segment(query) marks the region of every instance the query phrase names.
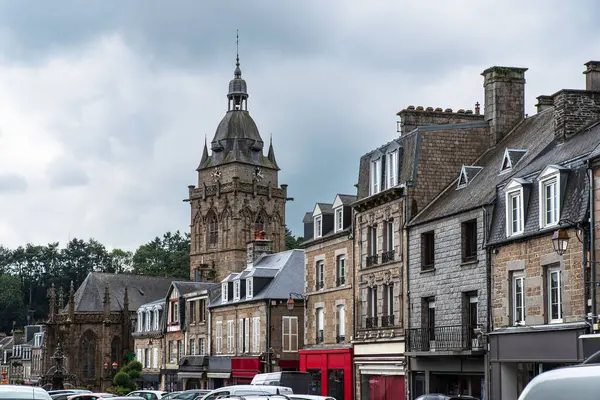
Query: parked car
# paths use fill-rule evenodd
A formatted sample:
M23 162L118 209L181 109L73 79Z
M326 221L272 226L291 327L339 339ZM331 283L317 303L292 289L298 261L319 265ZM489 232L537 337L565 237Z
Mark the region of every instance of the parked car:
M140 397L146 400L161 400L163 396L168 394L167 392L154 390L138 390L131 392L125 397L130 397L135 396Z
M171 392L161 397L161 400L170 400L174 399L176 395L183 393L182 391L174 391L176 392Z
M106 399L116 397L116 395L108 393L78 393L70 395L67 399L68 400L96 400L101 399L99 398Z
M292 388L288 387L264 385L237 385L235 386L228 386L213 390L204 396L201 400L216 400L217 398L231 396L241 396L246 397L249 395L263 395L263 400L265 395L285 394L283 395L293 394Z
M171 398L174 400L192 400L201 399L210 392L210 390L204 389L191 389L179 393L173 397ZM162 400L165 398L161 399Z
M114 400L147 400L143 397L133 396L126 395L128 396L120 396L112 397L108 397L105 399ZM101 398L97 400L103 400L106 398Z
M31 386L13 385L0 385L0 399L13 399L18 400L22 399L33 400L51 400L52 398L43 388Z
M294 393L310 393L310 387L311 377L308 372L294 371L279 371L281 372L262 373L255 375L251 382L252 385L269 385L290 387Z
M91 391L90 390L80 389L60 389L56 390L50 390L46 392L51 396L59 394L64 394L71 393L69 394L80 393L91 393Z
M287 395L287 397L291 400L336 400L334 397L328 396L313 395L295 394Z
M419 397L415 400L479 400L478 398L466 395L450 395L435 393L431 393L433 394L426 394Z
M597 400L600 392L600 365L596 364L581 364L574 366L561 368L545 372L537 376L529 382L519 397L519 400L575 399L580 400Z

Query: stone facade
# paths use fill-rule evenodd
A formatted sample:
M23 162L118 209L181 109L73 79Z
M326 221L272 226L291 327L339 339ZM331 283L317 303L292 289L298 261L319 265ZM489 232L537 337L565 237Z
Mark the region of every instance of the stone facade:
M159 376L160 370L164 365L164 325L163 321L165 300L163 298L156 301L142 305L137 311L137 319L134 334L134 352L138 361L142 363L142 383L141 388L149 388L158 389L161 385Z

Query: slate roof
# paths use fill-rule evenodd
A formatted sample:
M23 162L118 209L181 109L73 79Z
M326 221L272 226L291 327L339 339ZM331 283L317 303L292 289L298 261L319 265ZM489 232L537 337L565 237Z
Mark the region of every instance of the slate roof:
M308 223L313 222L313 213L311 212L306 212L303 218L302 222L304 223Z
M272 280L259 292L253 293L253 298L249 300L243 298L238 301L229 301L222 306L228 306L235 304L270 299L288 299L291 292L300 293L304 292L304 251L295 249L264 256L255 261L248 276L259 277L260 274L266 273L270 279L272 274ZM221 306L221 296L219 295L211 301L209 307L217 307Z
M103 312L104 305L103 304L105 289L108 285L110 296L110 307L111 311L120 311L122 310L125 287L128 287L129 307L129 311L135 311L142 305L160 298L164 298L171 284L177 278L126 274L115 274L95 272L90 272L76 292L74 297L75 303L75 312Z
M218 284L206 282L181 281L180 281L173 281L172 284L173 287L177 288L180 296L199 291L206 290L210 290L216 286L218 286ZM166 291L163 295L163 301L167 293ZM168 293L170 294L171 290L169 288Z
M332 209L333 204L327 203L317 203L321 212L322 215L329 214L333 214L333 207Z
M161 297L163 298L160 298L151 302L143 304L138 308L141 309L142 309L146 307L151 307L158 304L162 305L165 304L165 297Z
M520 173L537 155L543 152L554 139L554 126L552 109L549 109L523 120L520 124L495 146L488 150L477 160L473 164L483 167L476 177L464 187L457 189L456 180L449 185L433 202L428 205L411 221L410 225L416 225L486 205L492 203L496 195L496 186L508 180L513 176ZM527 149L528 151L519 163L513 166L512 171L500 174L506 148L515 149ZM456 174L458 180L461 171L457 169Z
M343 205L348 206L350 205L357 200L357 196L356 195L338 194L339 197Z
M13 336L7 336L1 339L0 340L0 349L3 349L8 348L13 341Z

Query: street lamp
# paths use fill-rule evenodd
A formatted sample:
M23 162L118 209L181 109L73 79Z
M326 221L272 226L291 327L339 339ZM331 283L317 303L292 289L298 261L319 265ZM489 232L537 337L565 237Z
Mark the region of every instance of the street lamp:
M561 256L565 253L568 247L569 240L570 238L567 231L562 228L560 228L554 232L552 239L554 249L557 254Z
M112 363L112 368L113 372L117 372L116 371L118 367L118 363L116 361Z
M294 293L289 293L289 298L287 302L287 308L289 312L292 312L294 308L295 303L294 298L295 296L298 300L299 299L303 300L303 306L306 307L307 296L306 296L302 294Z

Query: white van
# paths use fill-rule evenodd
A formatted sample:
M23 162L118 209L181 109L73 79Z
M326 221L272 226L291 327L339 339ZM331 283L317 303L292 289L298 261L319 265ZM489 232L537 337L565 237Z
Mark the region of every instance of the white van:
M0 399L19 399L36 400L40 399L47 400L52 400L51 396L43 388L31 386L13 385L0 385Z
M581 364L576 366L561 368L545 372L537 376L528 384L519 397L519 400L569 400L573 399L580 400L597 400L600 392L600 365L596 364Z
M228 386L216 389L203 396L201 400L215 400L221 396L238 395L254 395L277 394L288 395L293 393L291 388L282 386L260 385L237 385L235 386Z

